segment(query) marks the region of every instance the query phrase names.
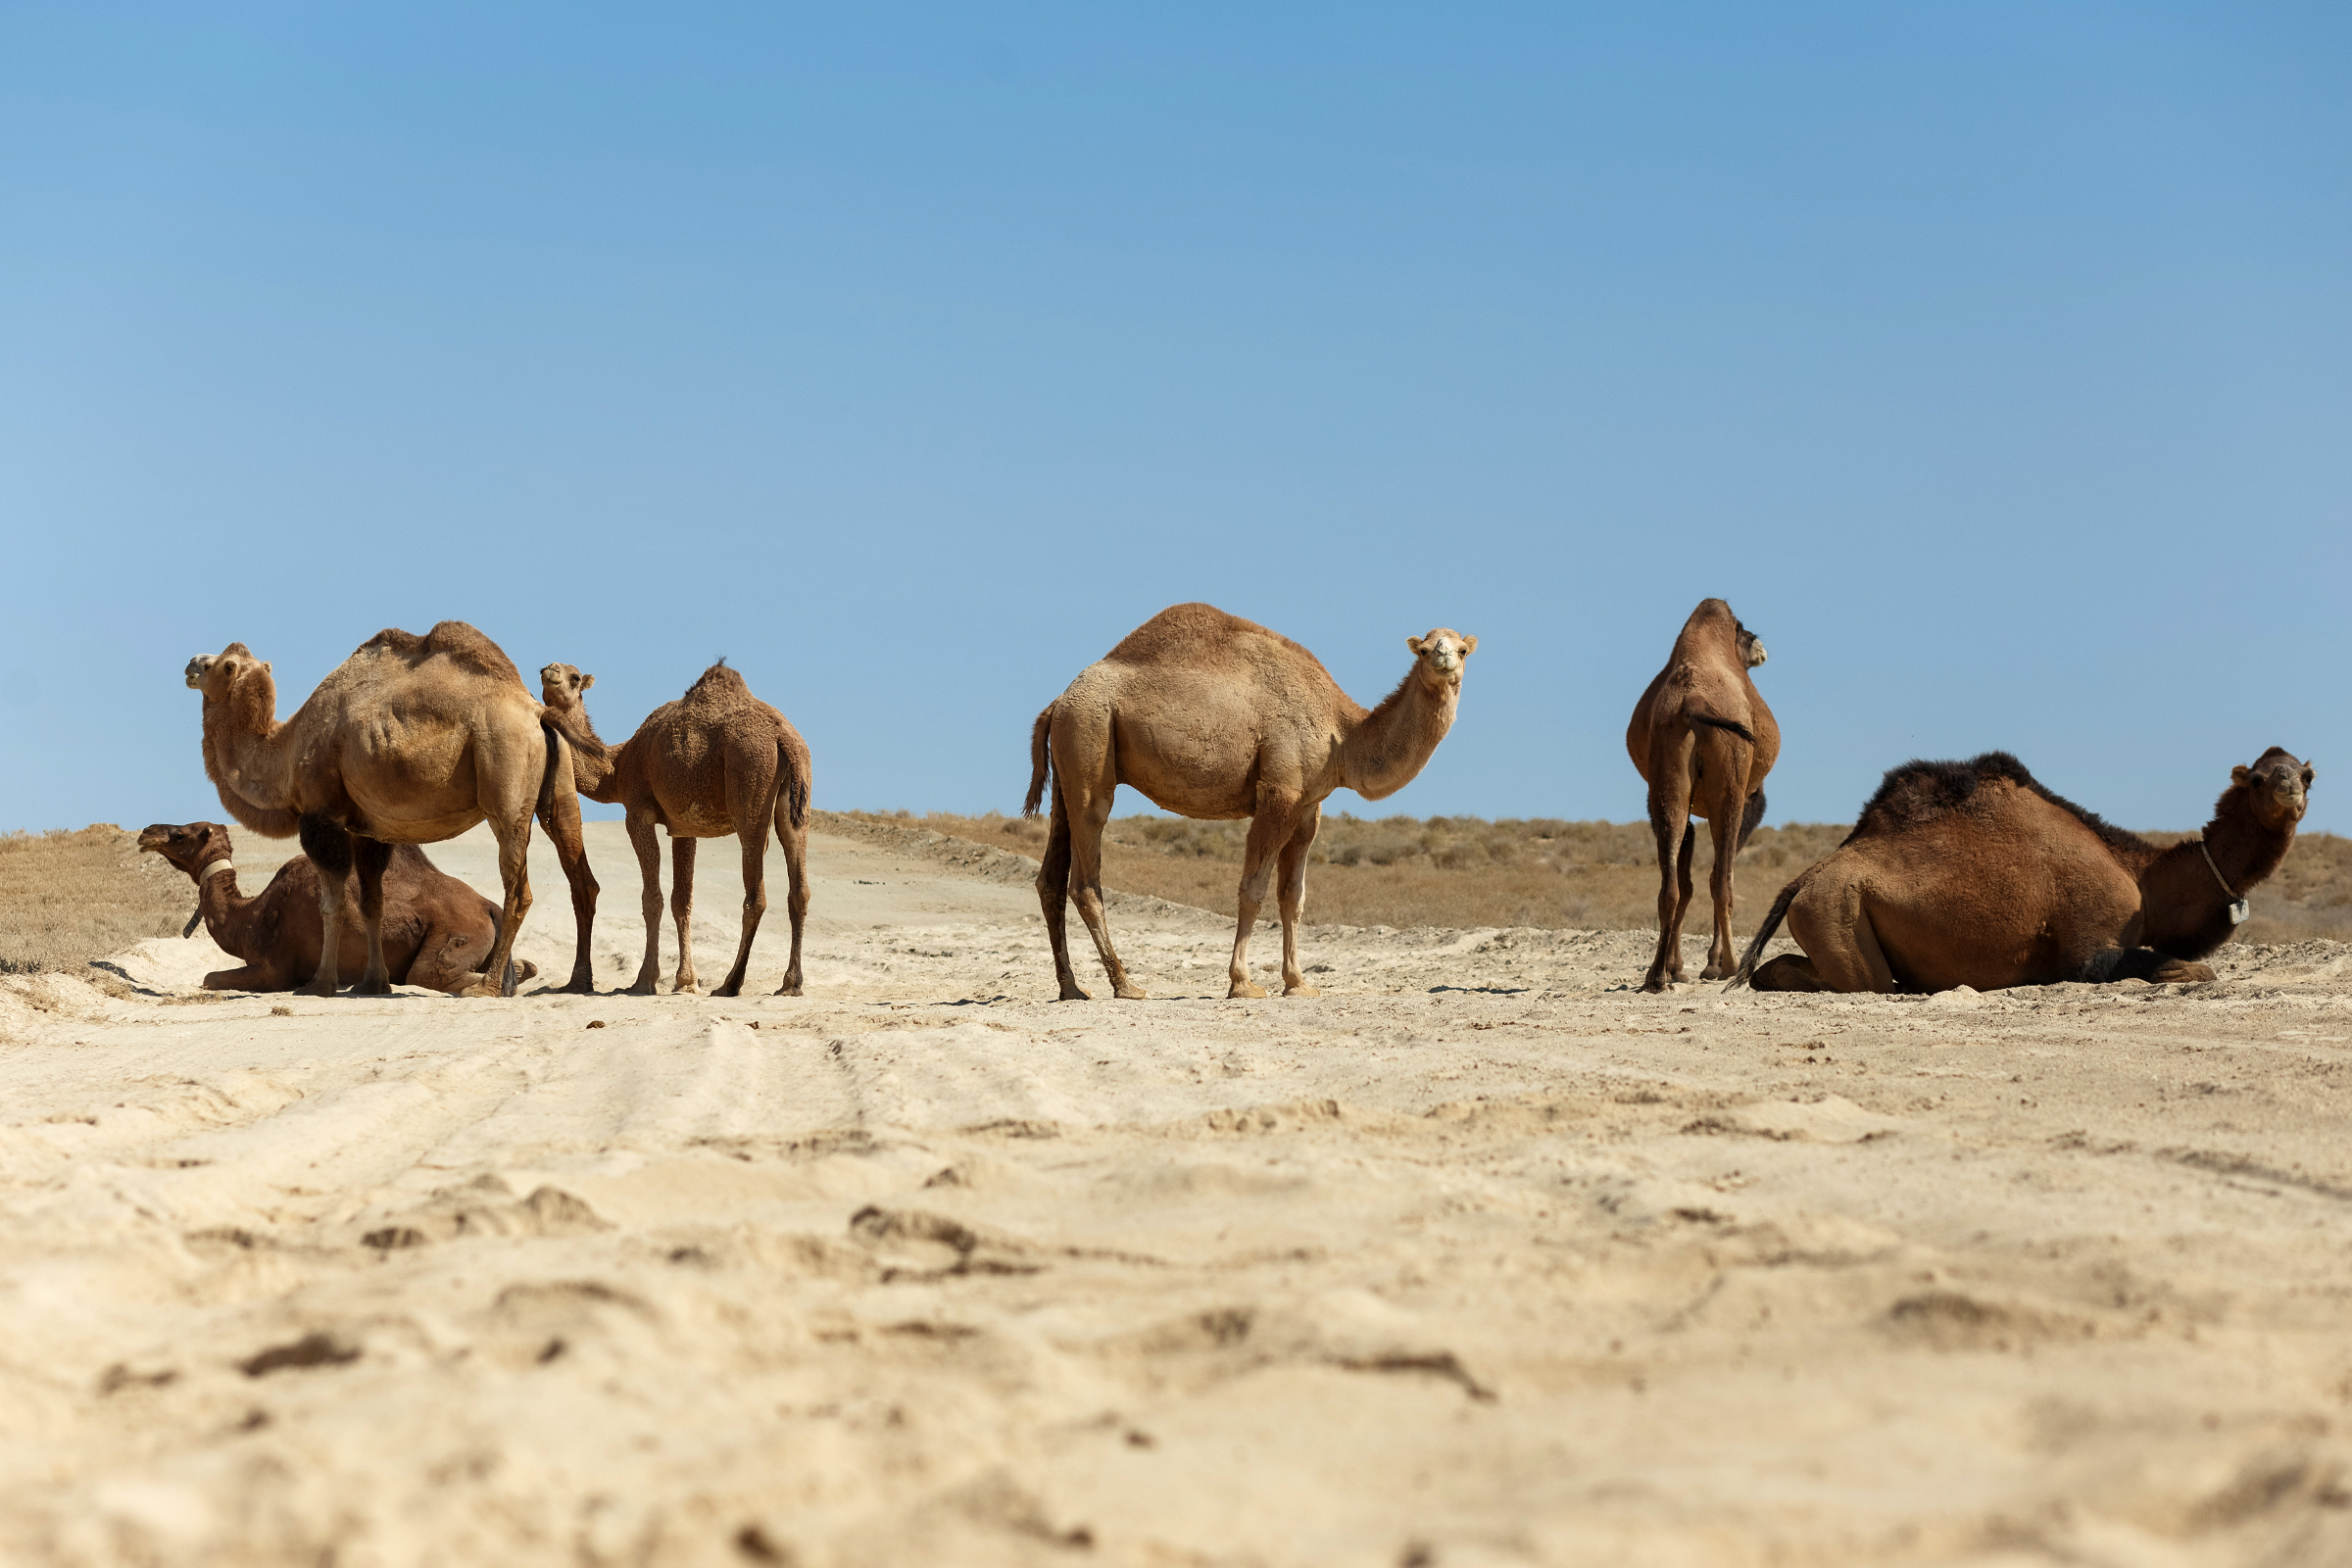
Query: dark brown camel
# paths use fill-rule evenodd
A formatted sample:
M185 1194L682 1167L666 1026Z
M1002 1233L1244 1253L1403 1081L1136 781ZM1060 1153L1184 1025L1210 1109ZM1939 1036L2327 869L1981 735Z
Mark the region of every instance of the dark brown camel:
M1696 815L1709 821L1715 859L1711 879L1714 930L1703 979L1720 979L1733 971L1734 860L1765 812L1763 782L1777 760L1781 732L1747 671L1766 662L1766 651L1724 601L1711 598L1701 602L1682 628L1666 665L1642 694L1627 732L1628 751L1648 787L1648 809L1660 870L1659 944L1642 989L1652 994L1685 977L1680 933L1691 896Z
M744 897L738 954L727 979L712 995L739 996L765 906L764 843L771 826L784 849L792 953L778 995L801 995L803 932L809 897L807 874L807 814L811 789L811 753L782 712L753 696L741 674L721 662L708 668L682 698L657 709L621 748L610 748L596 735L580 698L595 680L567 664L552 663L541 670L543 704L569 743L577 792L599 802L625 807L627 830L641 865L647 947L631 995L654 995L658 974L662 904L657 824L668 832L673 857L673 909L680 950L675 991L697 990L690 935L696 840L734 834L742 845Z
M183 935L203 923L218 947L246 962L242 968L211 972L202 983L207 990L291 991L310 982L319 967L323 932L318 866L305 855L284 862L261 894L248 898L238 893L229 829L218 822L150 825L139 834L139 849L159 855L197 883L198 906ZM500 907L462 881L435 868L416 846L395 845L383 872L382 951L391 984L419 986L456 994L476 985L498 935ZM356 877L347 872L338 979L347 983L359 979L368 959L359 914ZM536 974L535 964L519 960L519 979Z
M2065 981L2206 982L2216 973L2199 959L2219 948L2246 913L2245 896L2281 863L2304 814L2315 770L2278 747L2235 768L2202 835L2162 850L2047 791L2008 753L1987 753L1964 763L1913 761L1889 772L1844 844L1785 887L1733 980L1761 990L1860 992L1984 990ZM1784 916L1806 956L1786 955L1758 967L1758 956Z

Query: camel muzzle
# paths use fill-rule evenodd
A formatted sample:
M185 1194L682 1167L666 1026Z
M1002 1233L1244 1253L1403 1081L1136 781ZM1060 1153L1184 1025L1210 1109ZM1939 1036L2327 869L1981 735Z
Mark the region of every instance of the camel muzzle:
M215 662L217 656L198 656L189 660L184 672L185 684L191 689L200 689L203 677Z

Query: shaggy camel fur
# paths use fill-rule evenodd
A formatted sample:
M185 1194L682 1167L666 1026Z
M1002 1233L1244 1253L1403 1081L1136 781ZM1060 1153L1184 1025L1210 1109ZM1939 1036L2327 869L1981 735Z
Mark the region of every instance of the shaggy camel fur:
M2304 814L2315 770L2281 749L2272 747L2251 766L2236 766L2202 835L2162 850L2045 790L2012 756L1994 751L1965 762L1911 762L1889 772L1845 843L1784 888L1734 978L1762 990L1937 991L1964 985L1980 990L2069 981L2204 982L2216 977L2199 959L2221 946L2246 911L2245 895L2278 866ZM1785 956L1758 967L1757 958L1784 916L1807 956Z
M707 669L682 698L656 710L621 748L609 748L596 735L580 698L595 680L567 664L552 663L541 670L543 701L564 723L572 748L576 789L594 801L621 805L642 873L646 951L630 995L654 995L658 974L662 902L657 825L667 830L673 855L673 910L680 947L675 991L697 990L690 932L697 839L734 834L741 842L744 896L738 953L727 978L712 995L739 996L754 941L766 907L763 854L770 825L781 843L787 867L791 955L778 995L801 995L803 932L809 897L807 876L807 815L811 790L811 753L782 712L752 695L742 675L721 661Z
M1648 787L1648 812L1659 863L1659 944L1642 989L1652 994L1685 977L1680 933L1691 897L1696 816L1708 820L1715 855L1711 881L1714 932L1702 979L1720 979L1733 971L1734 860L1765 812L1763 782L1777 760L1781 740L1776 720L1747 673L1767 661L1764 648L1721 599L1701 601L1683 627L1665 666L1642 693L1626 734L1629 753Z
M323 947L318 866L305 856L283 863L262 893L249 899L238 892L229 829L220 823L153 824L139 834L139 849L157 854L192 878L198 890L198 908L183 935L202 923L220 949L245 961L243 968L210 972L202 983L207 990L292 991L316 975ZM383 944L391 982L456 993L474 983L496 941L499 908L462 881L438 870L415 845L395 845L384 871ZM357 890L346 883L340 981L357 981L364 972L365 934L357 918ZM535 965L522 961L521 979L536 974Z
M1298 964L1296 943L1307 851L1318 832L1322 800L1343 786L1376 801L1403 787L1418 773L1454 721L1465 661L1478 642L1444 627L1406 640L1415 663L1395 691L1370 712L1351 702L1308 650L1260 626L1200 603L1161 611L1085 671L1034 721L1033 775L1023 813L1036 814L1050 779L1054 787L1049 839L1037 881L1062 1000L1086 1000L1068 958L1065 901L1074 898L1118 998L1144 999L1115 953L1105 924L1101 878L1101 841L1118 785L1132 785L1164 809L1197 819L1250 819L1228 996L1253 999L1268 994L1249 979L1247 946L1278 861L1285 995L1313 996Z
M319 869L322 956L307 993L331 996L340 973L345 876L355 865L368 958L354 994L383 994L391 982L382 943L383 878L394 845L445 841L486 820L498 842L504 898L496 942L482 978L458 995L512 995L516 978L509 958L530 901L526 853L533 812L542 813L571 885L578 935L573 986L585 978L596 887L586 865L576 799L556 782L569 777L569 751L500 648L469 624L444 620L422 638L394 628L378 633L330 673L290 720L277 721L271 668L239 643L188 662L185 683L203 694L203 753L206 769L234 820L269 837L295 836Z

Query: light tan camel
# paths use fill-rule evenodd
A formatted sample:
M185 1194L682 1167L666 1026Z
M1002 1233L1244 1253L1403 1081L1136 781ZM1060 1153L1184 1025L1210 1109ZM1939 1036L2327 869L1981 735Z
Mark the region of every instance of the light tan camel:
M1171 607L1150 619L1077 678L1034 722L1033 775L1023 812L1034 815L1052 780L1051 830L1037 881L1062 1000L1084 1000L1068 956L1065 902L1074 897L1117 997L1144 999L1115 953L1104 921L1100 844L1119 784L1132 785L1163 809L1202 820L1251 818L1240 886L1237 933L1229 970L1230 998L1259 998L1268 994L1249 979L1248 943L1278 861L1285 995L1315 996L1298 965L1296 946L1306 856L1318 830L1321 801L1342 786L1378 801L1414 779L1454 721L1465 661L1479 641L1443 628L1406 640L1415 663L1395 691L1369 712L1348 699L1310 652L1263 627L1199 603Z
M188 662L185 683L203 694L203 754L207 772L235 821L268 837L297 836L318 868L323 951L307 994L330 996L336 988L345 877L356 865L368 960L353 994L384 994L390 986L382 937L383 878L394 845L446 841L487 820L497 840L505 901L483 976L457 995L514 995L512 948L530 904L526 853L532 816L543 811L572 888L579 932L574 980L585 967L596 888L585 861L576 798L556 783L569 778L568 750L499 647L463 621L443 621L422 638L394 628L377 633L325 678L291 719L277 721L271 668L239 643Z
M656 710L621 748L609 748L596 735L580 698L595 680L567 664L552 663L541 670L543 700L571 742L575 786L593 801L621 805L642 873L646 951L630 995L654 995L658 974L662 903L657 824L669 834L673 859L672 906L680 945L675 991L697 990L690 930L697 839L734 834L741 841L744 896L736 962L714 996L739 996L765 906L764 843L771 824L784 852L792 953L778 995L802 994L802 941L809 895L807 877L807 814L811 790L811 753L782 712L753 696L741 674L721 662L710 666L682 697Z
M1719 598L1701 601L1683 627L1665 666L1642 693L1627 731L1627 749L1645 783L1660 873L1658 946L1642 990L1654 993L1685 977L1680 933L1691 896L1696 815L1709 821L1715 859L1711 879L1714 930L1703 979L1719 979L1733 972L1734 860L1766 809L1762 783L1777 760L1781 740L1776 720L1747 672L1766 662L1766 650Z
M1889 771L1846 841L1785 887L1733 980L1763 990L1864 992L1984 990L2070 981L2209 982L2217 975L2199 959L2220 947L2246 913L2245 896L2281 863L2304 814L2315 770L2278 747L2235 768L2202 834L2162 850L2046 790L2008 753L1992 752L1964 762L1915 761ZM1786 955L1758 967L1757 959L1785 914L1806 956Z

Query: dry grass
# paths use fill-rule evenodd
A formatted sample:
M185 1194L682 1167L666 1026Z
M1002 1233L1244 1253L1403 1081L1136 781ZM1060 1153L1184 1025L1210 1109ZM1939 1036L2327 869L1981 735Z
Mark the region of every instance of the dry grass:
M1577 929L1656 929L1657 874L1650 830L1644 823L1454 817L1363 819L1327 813L1310 858L1305 917L1309 924L1465 927L1518 926ZM1114 819L1105 835L1104 880L1107 887L1221 911L1232 910L1249 823L1137 815ZM2255 896L2256 915L2240 932L2243 941L2265 943L2352 938L2352 841L2328 833L2302 836L2279 872ZM1849 824L1790 824L1759 828L1740 857L1738 934L1749 934L1785 882L1841 842ZM849 819L918 828L1034 856L1043 853L1044 818L849 812ZM1713 917L1704 891L1714 855L1702 824L1694 865L1697 894L1686 922L1686 935L1711 935ZM2151 841L2170 844L2185 834L2150 833Z
M94 824L84 829L0 835L0 974L83 969L91 962L147 938L178 935L196 902L188 879L157 858L138 853L135 835L111 824Z

